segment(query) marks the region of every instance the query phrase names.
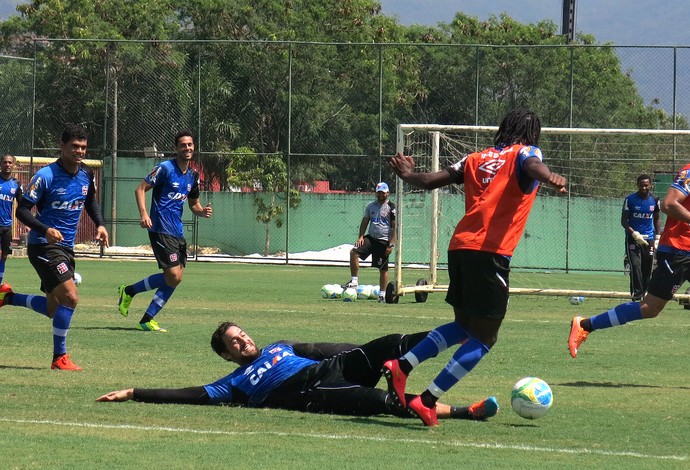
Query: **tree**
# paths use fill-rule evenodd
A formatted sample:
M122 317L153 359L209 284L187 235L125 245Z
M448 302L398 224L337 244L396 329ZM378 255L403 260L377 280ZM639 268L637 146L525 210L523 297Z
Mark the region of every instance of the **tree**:
M288 206L293 209L298 207L301 201L300 192L290 187L287 175L287 166L282 155L276 154L266 154L260 155L250 148L243 147L234 150L230 153L231 161L227 174L228 185L242 189L246 188L254 192L254 201L257 209L256 214L256 220L265 226L264 256L268 256L270 252L270 230L272 222L278 228L282 227L284 214Z

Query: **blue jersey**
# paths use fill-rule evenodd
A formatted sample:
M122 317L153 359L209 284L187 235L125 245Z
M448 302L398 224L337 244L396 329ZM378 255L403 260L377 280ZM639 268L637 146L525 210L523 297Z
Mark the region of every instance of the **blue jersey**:
M76 174L69 174L58 161L38 170L31 180L27 190L23 197L35 205L37 209L36 217L40 222L61 232L63 240L56 245L72 249L83 207L89 191L95 191L95 185L93 173L81 166ZM28 244L47 244L47 239L35 230L30 230L28 240Z
M0 176L0 227L7 227L12 225L13 218L12 217L14 202L16 198L20 198L22 194L22 186L15 178L11 177L6 180Z
M260 356L249 365L238 368L227 376L211 384L204 386L212 404L236 402L241 401L237 395L244 395L249 406L260 406L273 390L294 375L305 368L319 362L295 355L293 347L289 345L274 343L261 350Z
M627 196L624 201L623 207L623 211L628 213L627 219L628 225L645 237L645 239L653 239L655 235L654 222L654 214L660 212L659 199L650 194L645 198L641 198L637 192Z
M182 220L183 207L185 202L188 198L199 199L199 177L197 172L190 169L184 173L179 169L174 159L159 163L147 177L143 180L153 187L153 195L151 204L150 217L152 224L150 231L169 235L180 238L184 236Z

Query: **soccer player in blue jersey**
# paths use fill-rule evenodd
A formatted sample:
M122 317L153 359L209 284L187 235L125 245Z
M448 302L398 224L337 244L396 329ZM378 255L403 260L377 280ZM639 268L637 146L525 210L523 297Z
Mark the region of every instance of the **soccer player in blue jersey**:
M187 258L187 247L184 235L182 219L183 207L186 200L193 214L199 217L210 218L213 212L210 203L203 207L199 201L200 194L198 173L189 167L194 153L194 142L191 132L182 130L175 135L176 158L159 163L149 175L145 177L135 191L136 202L140 213L140 226L148 229L150 242L159 267L164 272L150 275L131 285L122 284L118 290L119 296L118 307L121 314L127 318L133 297L143 291L156 290L153 298L136 328L143 331L167 332L153 319L165 305L181 282ZM146 192L153 189L150 215L146 208Z
M88 136L81 126L70 125L64 131L61 137L59 160L38 170L33 177L16 210L16 218L31 229L28 239L28 256L41 281L41 289L47 296L40 296L15 293L11 291L0 292L0 306L7 305L26 307L52 319L54 351L51 370L83 370L71 360L66 347L66 340L72 317L78 302L78 291L73 279L75 264L73 246L83 208L97 226L97 241L103 246L108 246L109 238L96 196L94 174L81 163L86 156ZM34 206L37 210L35 217L31 211Z
M650 176L642 174L637 177L638 191L627 196L624 200L621 218L621 224L625 230L625 245L626 255L630 264L630 292L633 301L640 301L647 289L653 266L655 246L658 242L660 235L660 210L659 199L651 194L652 185Z
M338 343L304 343L277 341L260 350L249 335L233 322L223 322L212 335L211 345L214 351L226 360L236 363L239 367L227 376L208 385L175 389L127 389L110 392L96 399L102 402L131 400L154 403L208 404L232 403L253 407L278 408L309 412L365 416L388 414L404 417L409 415L387 391L375 387L382 377L381 369L383 362L406 352L424 338L428 332L407 335L391 334L361 345ZM491 397L483 402L465 407L454 407L439 403L439 418L483 420L497 414L499 404Z
M5 154L0 161L0 284L4 278L6 262L8 255L12 253L11 244L12 238L13 208L15 200L21 200L23 190L21 185L17 179L12 176L13 171L16 163L16 158L9 154Z
M632 321L654 318L658 316L684 282L690 280L690 164L686 164L676 175L661 204L661 211L667 215L665 226L658 243L656 254L658 264L652 273L646 293L640 302L629 302L621 304L603 313L587 318L576 316L571 321L568 346L571 357L576 358L580 347L592 332L613 327L617 327Z

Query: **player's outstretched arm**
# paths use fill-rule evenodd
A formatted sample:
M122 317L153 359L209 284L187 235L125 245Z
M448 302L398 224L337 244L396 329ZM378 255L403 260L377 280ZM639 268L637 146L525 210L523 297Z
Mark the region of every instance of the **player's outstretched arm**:
M133 399L134 391L133 387L128 389L126 389L115 391L113 391L101 396L96 399L97 402L111 402L118 401L116 402L128 401Z
M545 165L539 158L533 157L535 158L529 158L523 163L523 168L529 177L543 183L548 184L557 189L561 193L567 193L567 182L565 177L556 173L551 172L547 165Z
M401 152L389 158L389 164L394 173L404 181L416 187L429 190L434 189L451 184L455 182L454 178L448 170L443 170L431 173L420 173L414 171L415 166L413 157L403 155Z

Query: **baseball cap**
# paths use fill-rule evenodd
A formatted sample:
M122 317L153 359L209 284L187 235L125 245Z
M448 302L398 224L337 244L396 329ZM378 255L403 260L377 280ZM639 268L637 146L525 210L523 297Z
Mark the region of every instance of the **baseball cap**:
M389 192L389 188L386 182L381 182L377 184L375 190L377 192L381 191L385 192Z

